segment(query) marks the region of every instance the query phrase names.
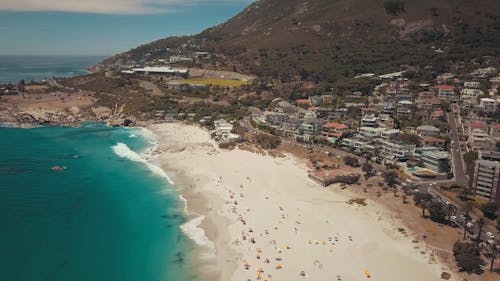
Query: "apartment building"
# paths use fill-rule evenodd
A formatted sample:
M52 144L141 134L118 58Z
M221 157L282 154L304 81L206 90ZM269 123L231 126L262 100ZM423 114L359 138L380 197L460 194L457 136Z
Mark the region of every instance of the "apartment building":
M470 176L470 180L469 187L472 193L476 196L485 199L489 201L500 201L500 187L499 183L500 171L500 162L485 160L476 160L472 171Z

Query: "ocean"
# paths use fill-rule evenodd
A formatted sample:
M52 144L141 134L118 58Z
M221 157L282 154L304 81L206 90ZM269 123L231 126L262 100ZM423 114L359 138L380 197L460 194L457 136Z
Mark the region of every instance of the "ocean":
M0 127L0 226L0 280L19 281L101 281L192 281L198 279L193 270L191 255L196 246L179 228L187 222L184 203L162 170L146 161L141 155L152 145L139 129L127 128L113 128L98 124L89 123L77 128L45 127L27 129ZM56 166L63 167L58 171L52 170Z
M0 83L15 83L21 80L29 81L33 80L38 81L55 77L69 77L81 75L88 73L87 68L105 58L101 56L38 56L32 55L26 56L0 55Z

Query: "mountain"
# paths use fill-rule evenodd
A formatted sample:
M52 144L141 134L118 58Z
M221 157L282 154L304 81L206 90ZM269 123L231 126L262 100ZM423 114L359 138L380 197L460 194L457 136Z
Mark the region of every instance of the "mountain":
M439 72L446 71L452 62L468 60L485 56L498 56L500 49L500 1L492 0L403 0L261 0L253 3L240 13L225 23L208 29L195 36L172 37L152 42L106 60L105 64L118 60L141 60L146 54L152 58L164 57L174 50L181 53L199 50L213 52L223 56L225 60L219 66L230 66L234 69L259 75L290 79L296 76L305 79L334 81L342 77L351 77L359 73L393 71L401 65L426 66Z

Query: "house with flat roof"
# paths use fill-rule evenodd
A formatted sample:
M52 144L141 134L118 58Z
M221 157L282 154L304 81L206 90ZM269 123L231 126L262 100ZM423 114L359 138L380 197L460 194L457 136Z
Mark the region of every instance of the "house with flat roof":
M448 173L450 170L450 160L449 153L445 151L435 150L433 151L426 151L422 153L421 158L424 167L433 171L437 173Z
M418 134L422 137L427 136L438 136L440 133L440 129L432 125L422 125L418 127L417 126L416 130Z
M491 98L481 98L480 100L479 107L486 113L492 113L496 111L497 107L497 100L495 100Z
M361 120L361 127L378 127L378 121L379 121L378 117L375 116L375 114L368 114L364 116L363 117Z

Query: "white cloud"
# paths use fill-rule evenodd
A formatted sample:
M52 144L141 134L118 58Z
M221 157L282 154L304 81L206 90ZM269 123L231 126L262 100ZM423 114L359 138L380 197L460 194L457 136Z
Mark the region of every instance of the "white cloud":
M114 14L139 14L164 13L184 5L190 5L202 3L217 2L222 3L224 2L229 3L231 2L250 3L254 0L0 0L0 10L9 11L50 11L73 12L91 13Z

